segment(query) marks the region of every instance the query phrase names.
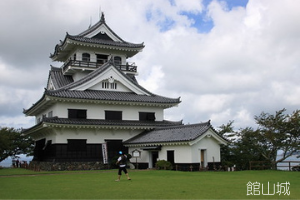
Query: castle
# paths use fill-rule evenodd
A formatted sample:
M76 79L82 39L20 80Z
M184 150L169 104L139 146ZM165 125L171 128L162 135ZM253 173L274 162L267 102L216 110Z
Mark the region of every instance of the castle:
M180 98L171 98L151 93L137 82L137 66L133 63L129 63L127 59L133 57L145 47L143 43L133 43L125 41L114 32L106 23L104 15L102 12L101 20L78 35L71 35L67 33L63 41L56 45L54 52L50 57L53 61L64 62L60 68L51 66L46 87L42 97L29 108L23 111L26 116L36 116L36 125L23 130L23 134L29 135L35 140L35 144L33 161L37 163L100 163L107 166L120 150L132 155L139 168L154 168L157 160L166 160L177 166L183 167L190 166L196 166L203 168L211 164L220 163L220 145L228 142L214 130L209 121L202 123L185 125L180 121L169 121L164 119L164 110L176 106L181 102Z

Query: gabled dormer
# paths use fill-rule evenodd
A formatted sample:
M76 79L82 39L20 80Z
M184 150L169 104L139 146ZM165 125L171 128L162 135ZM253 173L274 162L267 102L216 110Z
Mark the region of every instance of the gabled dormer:
M110 28L105 21L103 12L100 21L78 35L72 35L66 34L65 39L56 45L54 53L49 56L54 61L65 62L61 67L64 75L73 75L74 80L78 80L87 74L102 66L105 63L109 61L113 63L116 67L125 73L136 75L137 73L137 68L134 63L128 63L126 59L135 55L143 49L144 45L143 43L137 44L127 42L122 39L113 31Z

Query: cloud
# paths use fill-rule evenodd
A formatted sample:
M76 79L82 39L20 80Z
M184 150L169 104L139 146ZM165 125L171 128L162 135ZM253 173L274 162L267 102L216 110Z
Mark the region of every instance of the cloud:
M129 60L137 64L139 74L137 78L140 84L153 93L174 98L181 97L182 102L178 107L167 109L165 113L165 119L178 120L183 119L185 123L194 123L211 119L214 126L225 124L230 120L234 120L236 128L255 125L253 117L263 111L272 113L285 107L290 112L299 108L300 84L299 76L300 50L300 25L298 21L300 17L300 2L296 0L271 0L259 1L251 0L244 6L235 6L229 1L214 1L159 0L155 1L149 0L138 1L132 0L121 0L101 1L91 0L84 1L64 0L57 1L45 0L11 0L6 2L0 2L0 24L2 32L0 39L0 85L1 98L0 103L2 119L7 119L1 124L10 124L22 118L22 107L27 108L41 97L47 80L50 64L60 67L62 63L53 63L49 58L50 53L53 53L55 45L64 38L66 32L74 35L81 32L99 20L99 10L104 11L107 24L124 40L135 43L145 42L145 50ZM26 127L32 126L33 121L25 120L21 124ZM211 24L206 27L202 24Z

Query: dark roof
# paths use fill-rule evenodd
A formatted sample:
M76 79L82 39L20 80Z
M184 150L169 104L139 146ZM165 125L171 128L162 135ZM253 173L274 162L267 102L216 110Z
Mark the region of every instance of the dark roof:
M180 103L180 98L169 98L153 94L141 86L133 79L118 69L111 63L107 62L99 68L92 72L87 75L81 79L75 82L72 82L56 90L46 90L44 94L55 97L67 98L84 99L96 100L115 101L135 102L160 103L173 104ZM136 86L148 94L146 95L139 95L132 92L118 92L114 91L94 90L87 90L83 91L75 90L70 90L73 88L85 83L90 80L94 78L100 74L104 71L110 66L114 67L118 71L128 80ZM63 75L58 72L60 70L56 70L58 71L53 72L53 78L59 79L54 82L59 82L58 80L63 80ZM67 77L68 80L60 81L61 82L67 83L70 77Z
M43 124L47 124L48 125L52 124L55 125L55 124L68 126L69 125L84 126L89 126L110 127L114 127L118 126L123 128L127 127L130 128L134 127L135 128L139 127L145 129L168 126L176 126L182 124L182 121L175 122L171 121L163 120L165 121L147 121L125 120L114 120L92 119L79 119L61 118L55 117L49 118L45 117L47 118L43 118L41 122L32 127L27 129L23 129L22 133L26 134L30 133L30 131L38 127L44 127Z
M101 39L94 37L95 38L90 38L79 36L72 36L67 34L66 38L76 41L81 42L95 44L104 45L120 47L135 48L139 48L139 49L144 47L144 45L143 43L139 44L137 44L126 42L116 42L111 40Z
M65 81L62 74L59 70L53 68L54 70L52 73L54 82L60 82L62 87L56 90L46 90L44 94L55 97L68 98L83 99L96 100L115 101L136 102L159 103L174 104L180 103L180 98L170 98L157 95L153 94L141 86L134 80L120 70L116 68L115 69L119 71L122 75L136 86L148 94L149 95L139 95L132 92L118 92L114 91L92 90L87 90L83 91L75 90L71 90L71 89L84 83L94 78L105 70L111 66L115 67L112 63L107 63L102 66L94 71L90 73L83 78L75 82L71 82L70 77L65 77Z
M90 90L80 91L76 90L49 90L45 91L46 95L54 97L68 98L77 99L100 100L105 101L114 101L131 102L152 103L171 104L175 104L180 103L180 100L176 98L176 99L155 95L150 96L146 95L138 95L132 92L116 92L112 91Z
M62 70L61 68L58 68L51 66L51 70L49 72L49 79L50 77L55 88L56 89L58 89L73 82L74 82L72 76L67 75L63 75Z
M207 130L211 128L214 132L215 132L211 125L209 120L208 122L195 124L185 125L173 126L169 127L157 128L153 130L149 131L146 131L124 142L124 144L136 144L155 143L175 142L179 142L192 141L207 132Z
M99 67L95 70L91 72L79 80L71 83L59 89L65 89L63 90L70 89L71 89L84 83L85 83L90 80L94 78L98 75L102 73L104 71L111 66L114 66L111 62L107 62L104 64L100 67ZM121 74L127 78L125 73L123 73ZM117 67L116 69L118 70ZM119 71L121 72L120 69Z
M53 117L51 118L45 118L44 117L43 122L49 123L62 124L66 124L85 125L101 125L120 126L160 126L181 125L183 121L176 122L164 120L165 121L147 121L127 120L113 120L93 119L81 119L73 118L75 119L69 118L63 118Z
M74 82L73 77L70 75L64 75L62 71L62 68L59 68L51 66L51 70L49 72L49 79L50 77L52 81L56 90L59 89L69 89L69 88L77 86L91 79L102 72L106 69L111 65L113 65L108 62L103 65L95 70L93 70L97 72L92 73L92 72L86 77L85 77L78 81ZM119 70L122 74L124 76L136 85L140 87L141 87L138 83L135 77L135 75L122 73L122 71L117 68L115 69Z
M138 44L127 42L122 39L107 25L105 21L104 15L102 12L102 16L99 22L98 22L94 25L88 28L88 29L77 35L72 35L66 34L65 39L55 46L54 54L50 54L50 58L54 59L54 58L60 54L60 52L64 51L64 47L67 43L65 42L68 40L72 40L76 42L82 42L90 44L97 44L107 46L110 48L112 47L125 48L129 48L131 52L135 51L137 52L144 48L144 43L140 43ZM114 41L105 34L105 36L101 36L101 34L98 34L91 38L86 37L88 34L94 31L102 25L103 25L120 41ZM133 55L136 53L132 54Z
M132 102L139 103L156 104L160 104L168 107L176 105L180 103L180 98L170 98L157 95L150 92L138 84L136 80L122 72L122 71L118 69L111 63L107 62L101 66L101 67L90 73L78 81L72 82L71 77L67 76L66 77L56 68L52 68L52 73L50 70L50 75L52 79L56 86L61 86L59 89L51 90L46 89L43 95L40 100L39 100L28 109L24 109L23 113L28 113L45 100L46 96L62 98L75 99L95 100L104 101ZM143 95L137 94L133 92L119 92L115 91L93 90L83 90L85 91L77 90L71 90L80 85L85 83L100 74L110 66L114 67L123 76L137 87L147 94Z

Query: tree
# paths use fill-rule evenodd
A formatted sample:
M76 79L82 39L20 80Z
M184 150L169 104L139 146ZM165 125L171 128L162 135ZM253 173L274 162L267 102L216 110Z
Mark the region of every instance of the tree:
M225 125L220 125L218 133L229 140L231 142L227 145L221 145L221 157L223 166L231 166L235 165L237 170L245 170L249 169L249 161L266 161L260 154L257 150L257 146L256 145L257 141L255 129L248 127L234 131L233 122L235 121L230 121Z
M234 156L232 153L232 149L234 145L234 140L236 133L235 134L233 125L234 121L230 121L226 124L224 124L218 127L218 133L229 141L229 144L227 145L221 145L220 151L221 157L221 162L222 166L233 166L234 164Z
M262 112L259 116L255 116L256 122L259 126L256 134L258 150L264 158L271 162L274 170L277 166L277 163L282 161L289 157L294 153L300 150L300 111L298 110L294 111L291 115L283 113L287 110L283 109L278 111L274 115ZM279 150L283 151L283 157L277 160L277 154Z
M34 142L30 137L22 135L20 130L17 130L13 128L1 127L0 128L0 162L4 160L10 156L14 156L22 154L31 155L32 155L34 146Z
M232 149L231 148L232 154L233 154L235 159L234 161L237 166L238 170L246 170L250 168L250 161L266 161L266 160L261 154L258 150L258 146L257 145L259 141L257 137L257 131L250 127L245 127L247 128L241 129L237 132L237 138Z
M232 134L228 135L236 139L231 139L231 143L227 146L221 147L221 156L223 164L236 164L238 169L249 169L249 161L266 161L271 164L273 169L277 169L277 163L282 161L293 155L296 152L300 150L300 111L296 110L291 114L284 114L286 109L278 110L274 115L263 112L258 116L255 116L254 118L258 127L254 129L250 127L234 131L233 126L233 121L230 121L227 125L223 125L218 128L222 129L218 132L225 137L228 132ZM281 158L277 158L278 151L282 151L283 153Z

